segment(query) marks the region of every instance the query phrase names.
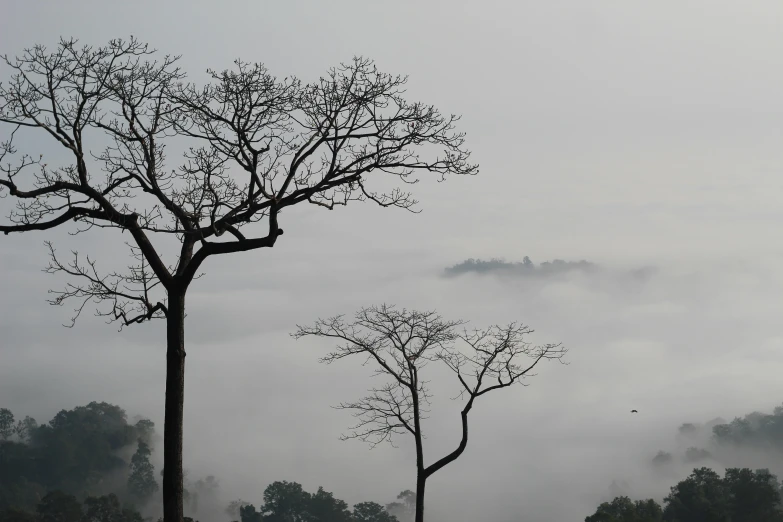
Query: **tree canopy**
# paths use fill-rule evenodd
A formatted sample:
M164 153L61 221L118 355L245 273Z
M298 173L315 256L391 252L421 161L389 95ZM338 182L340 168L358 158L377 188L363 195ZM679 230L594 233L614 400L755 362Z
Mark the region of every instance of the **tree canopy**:
M253 505L240 500L231 502L227 510L230 514L239 513L239 522L398 522L398 519L386 508L374 502L362 502L355 505L351 512L347 503L334 497L332 493L326 491L321 486L314 494L304 490L301 484L294 482L278 481L269 485L263 492L263 503L258 509ZM406 522L410 519L402 519L399 522Z
M154 429L154 424L148 420L141 420L135 426L128 423L125 411L120 407L103 402L92 402L87 405L60 411L46 424L38 426L34 420L27 416L20 430L7 440L0 441L0 509L6 508L33 509L47 492L56 491L76 495L90 494L99 495L105 493L105 479L115 473L123 474L128 472L130 463L120 456L123 450L130 450ZM152 464L143 464L136 458L138 465L150 470ZM145 445L147 450L142 449L142 453L149 457L149 447ZM124 497L128 491L124 491L114 491ZM147 488L154 487L148 481Z
M663 508L652 499L634 501L624 496L601 504L594 514L585 518L585 522L783 522L783 506L781 502L781 485L776 477L765 469L755 471L748 468L728 468L723 477L711 469L703 467L694 469L692 474L672 487L663 501Z

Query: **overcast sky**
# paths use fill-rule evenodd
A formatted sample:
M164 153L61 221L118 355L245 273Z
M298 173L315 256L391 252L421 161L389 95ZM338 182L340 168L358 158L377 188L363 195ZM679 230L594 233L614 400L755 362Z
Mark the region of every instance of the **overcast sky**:
M193 284L188 301L185 461L193 476L218 475L227 499L240 497L258 504L264 487L273 480L296 480L312 491L320 485L351 503L367 500L386 502L414 483L412 447L369 449L361 443L336 440L353 419L329 406L358 396L369 385L367 369L355 364L321 366L316 361L330 346L314 339L290 340L296 324L386 301L413 308L432 308L480 326L518 319L534 328L536 342L561 341L570 349L568 366L548 365L526 387L507 390L477 406L466 455L430 479L428 509L434 522L478 520L552 522L582 519L610 494L611 481L629 480L632 495L662 497L669 484L650 480L646 461L671 441L679 423L770 410L781 401L783 281L783 140L783 4L776 0L744 2L718 0L665 2L584 1L208 2L5 2L0 17L0 53L16 54L38 42L53 46L61 35L98 45L131 34L166 53L183 55L182 67L198 82L206 68L224 69L236 58L265 63L273 74L311 80L356 54L373 58L382 71L410 75L408 96L457 114L481 174L440 184L426 181L415 187L423 212L417 215L360 204L328 214L314 207L292 212L281 224L286 232L273 249L208 261L207 276ZM40 272L46 263L45 238L65 252L78 243L61 232L0 237L0 405L45 422L60 409L103 399L154 419L162 432L165 359L162 323L122 331L89 316L70 331L62 327L70 312L46 305L46 288L62 286L66 280ZM595 262L602 270L532 277L495 273L442 277L443 269L469 258L520 260L527 255L536 263L557 258ZM456 445L459 416L452 382L438 380L427 445L432 460ZM82 236L77 246L97 258L114 256L121 241ZM628 272L653 267L643 278Z

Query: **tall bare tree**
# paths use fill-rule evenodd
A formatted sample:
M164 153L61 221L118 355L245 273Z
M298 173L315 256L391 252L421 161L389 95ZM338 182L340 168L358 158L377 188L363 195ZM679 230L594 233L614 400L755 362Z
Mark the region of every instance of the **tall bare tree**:
M360 439L374 446L386 441L393 444L394 435L411 435L415 441L416 457L416 522L423 522L425 486L428 478L458 458L465 450L468 440L468 416L477 400L491 392L522 382L542 360L555 360L562 362L567 350L559 344L532 345L526 339L533 330L518 323L468 331L463 326L465 322L445 320L435 312L400 310L392 306L362 308L351 322L347 322L340 316L318 320L312 327L299 326L293 337L316 336L339 340L337 349L322 358L322 362L329 363L351 356L363 356L374 369L374 375L387 377L385 384L371 389L369 395L355 402L342 403L337 408L352 410L358 422L343 439ZM433 462L425 465L422 422L425 418L431 395L421 372L429 363L442 363L455 374L464 403L461 413L461 439L456 448Z
M167 326L163 499L165 522L183 521L182 431L185 359L185 306L187 290L208 257L273 247L283 232L279 225L283 209L305 202L329 209L355 201L370 200L382 206L412 210L416 202L406 190L378 191L367 183L383 174L407 184L415 183L417 171L436 175L477 173L477 165L470 164L462 133L455 131L456 116L444 116L433 106L409 102L403 97L406 78L380 73L371 61L361 58L331 69L315 83L273 77L263 65L237 61L231 70L209 72L212 81L202 88L186 82L174 56L155 57L157 52L133 38L113 41L103 47L79 46L75 40L62 40L51 52L39 44L15 58L2 57L12 73L10 80L0 86L0 122L7 125L0 151L0 191L17 202L0 228L3 233L43 231L71 223L71 231L78 234L97 227L129 232L132 262L126 271L102 273L94 259L76 254L70 261L61 260L50 243L50 272L67 274L74 279L50 301L55 305L76 301L74 322L88 302L98 302L98 314L126 326L162 317ZM71 158L61 165L50 165L39 152L19 154L12 139L25 131L37 131ZM167 158L167 147L184 149L182 160ZM173 263L163 261L166 248L178 253Z

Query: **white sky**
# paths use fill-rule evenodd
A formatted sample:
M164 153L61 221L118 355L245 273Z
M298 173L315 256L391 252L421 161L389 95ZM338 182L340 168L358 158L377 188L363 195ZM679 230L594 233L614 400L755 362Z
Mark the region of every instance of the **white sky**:
M229 499L239 497L259 504L264 486L274 480L296 480L312 491L321 485L347 501L391 501L398 491L414 486L411 447L367 449L364 445L336 440L353 419L328 407L359 395L370 384L365 369L350 364L322 367L315 361L329 345L288 339L296 324L386 301L409 307L430 308L483 325L519 319L535 328L537 341L562 341L570 349L569 366L549 365L527 387L508 391L477 408L465 457L430 479L428 508L435 520L559 521L584 519L608 493L611 480L631 479L636 496L662 496L669 484L648 482L644 462L669 443L680 422L724 418L778 405L783 354L783 243L779 240L783 214L783 67L782 4L777 1L541 1L123 2L6 2L0 14L0 52L14 54L38 42L53 46L61 34L95 45L131 34L169 54L183 54L183 68L198 82L207 67L224 69L236 58L264 62L273 74L311 79L357 54L373 58L384 72L410 74L409 96L458 114L481 175L415 187L424 212L416 215L359 205L327 214L315 207L292 212L281 225L287 233L272 250L208 261L206 277L191 288L187 319L186 464L195 475L217 474ZM69 311L46 306L46 289L66 282L39 272L47 264L42 240L52 237L63 252L72 248L71 237L58 233L0 237L0 404L46 421L59 409L106 399L162 423L164 369L162 324L135 327L120 334L89 316L72 331L61 327ZM470 257L520 260L527 254L535 263L555 258L592 261L606 268L599 275L527 280L490 276L441 279L440 270ZM457 442L457 405L444 402L445 413L432 417L428 445L433 459ZM101 260L122 243L84 236L77 246ZM643 282L626 277L625 270L654 265L659 270ZM448 381L434 390L445 400L454 390Z

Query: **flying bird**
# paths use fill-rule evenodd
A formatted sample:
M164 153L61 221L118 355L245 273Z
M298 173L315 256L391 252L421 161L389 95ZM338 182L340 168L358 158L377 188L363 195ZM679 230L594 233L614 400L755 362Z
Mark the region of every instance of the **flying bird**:
M639 412L635 409L631 410L631 413L637 413Z

